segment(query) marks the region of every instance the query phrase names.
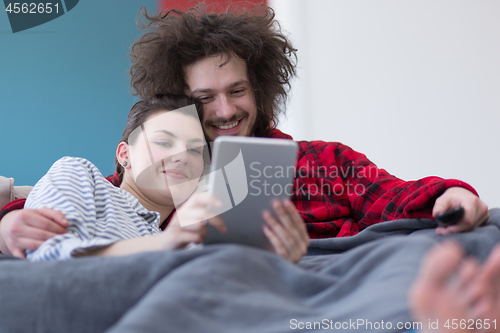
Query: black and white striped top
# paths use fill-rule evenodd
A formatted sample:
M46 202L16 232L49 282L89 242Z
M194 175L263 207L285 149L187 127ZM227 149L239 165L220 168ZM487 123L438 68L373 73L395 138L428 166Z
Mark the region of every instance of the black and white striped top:
M62 212L70 223L67 234L58 235L49 239L36 251L27 251L27 258L34 261L71 259L72 255L107 246L119 240L128 239L157 234L161 232L159 228L160 216L158 212L147 211L132 194L113 185L103 177L101 173L91 162L82 158L64 157L57 161L48 172L35 186L27 199L25 208L33 209L46 207Z

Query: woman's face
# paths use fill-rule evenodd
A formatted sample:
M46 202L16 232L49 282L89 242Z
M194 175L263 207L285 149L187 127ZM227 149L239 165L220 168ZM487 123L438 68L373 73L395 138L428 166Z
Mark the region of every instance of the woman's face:
M178 205L185 201L194 191L204 168L203 152L206 144L201 125L196 114L196 109L192 106L188 111L194 112L195 117L176 111L160 111L151 115L143 125L134 130L130 137L137 135L136 139L129 146L129 157L131 165L130 171L135 183L148 198L159 204Z

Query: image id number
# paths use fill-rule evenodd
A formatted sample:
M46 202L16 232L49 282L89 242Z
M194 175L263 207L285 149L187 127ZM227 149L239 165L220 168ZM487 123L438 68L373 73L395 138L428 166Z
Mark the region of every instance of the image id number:
M58 3L52 4L54 3L38 3L40 4L32 3L9 3L6 9L6 12L16 14L20 13L27 14L41 14L45 13L49 14L53 12L58 13Z

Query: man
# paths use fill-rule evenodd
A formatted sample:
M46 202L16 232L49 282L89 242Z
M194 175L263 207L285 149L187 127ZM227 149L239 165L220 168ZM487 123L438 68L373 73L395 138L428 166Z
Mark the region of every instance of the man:
M187 94L201 100L204 104L205 119L203 126L208 137L212 140L221 135L255 136L288 139L292 138L276 129L279 108L286 101L290 80L295 74L296 50L280 31L271 8L264 6L243 14L209 14L202 4L184 13L173 10L164 15L153 16L143 13L149 22L141 28L148 30L132 47L131 83L137 94L144 98L164 93ZM457 206L462 206L466 212L458 225L435 229L441 235L474 229L488 219L488 208L478 197L473 188L461 181L429 177L417 181L405 182L378 168L363 155L342 144L315 141L300 143L292 200L305 221L311 238L350 236L375 223L402 218L430 217ZM1 226L0 250L22 257L25 249L34 250L48 238L65 231L67 223L61 214L50 210L10 211L23 203L16 203L4 210Z

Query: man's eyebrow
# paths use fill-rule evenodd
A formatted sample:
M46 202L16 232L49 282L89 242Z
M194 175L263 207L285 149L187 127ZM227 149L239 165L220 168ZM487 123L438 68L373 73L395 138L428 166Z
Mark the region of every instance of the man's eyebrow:
M177 139L177 136L173 133L169 131L165 130L158 130L154 132L156 133L159 132L170 136L175 139ZM190 139L189 142L197 142L204 143L204 140L199 138L193 138L195 139Z
M243 84L249 83L249 81L244 79L240 79L242 80L239 80L233 83L228 85L226 88L226 89L230 89L240 85Z
M249 84L249 81L244 79L241 79L226 86L225 88L226 90L231 89L242 84ZM197 89L191 92L191 94L202 93L210 93L214 92L214 89L206 88L207 89L200 88L202 89Z

